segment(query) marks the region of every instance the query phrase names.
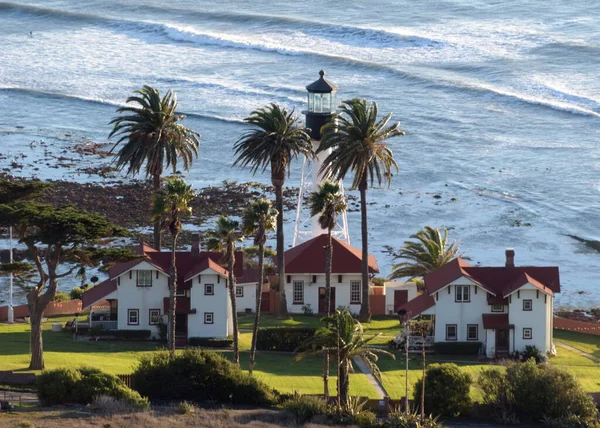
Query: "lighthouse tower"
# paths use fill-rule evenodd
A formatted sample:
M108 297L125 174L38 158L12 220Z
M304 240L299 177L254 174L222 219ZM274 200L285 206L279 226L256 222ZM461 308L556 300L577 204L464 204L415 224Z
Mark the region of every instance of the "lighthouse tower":
M327 232L319 225L317 216L311 217L309 207L305 205L305 200L311 192L317 191L319 186L324 180L319 172L329 152L321 152L313 159L305 157L303 162L293 241L294 246ZM306 127L310 129L310 135L312 140L314 153L318 149L321 138L321 127L332 121L336 110L336 94L338 87L325 79L325 73L321 70L319 79L306 87L308 94L308 109L302 112L306 117ZM338 216L337 223L331 235L350 244L348 231L346 213ZM340 188L343 194L343 184L340 182Z

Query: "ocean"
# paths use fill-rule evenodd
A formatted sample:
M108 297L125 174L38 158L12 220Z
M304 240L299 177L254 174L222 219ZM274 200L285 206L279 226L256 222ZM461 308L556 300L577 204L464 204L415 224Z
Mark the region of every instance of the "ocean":
M505 247L515 248L517 265L559 265L563 290L557 298L557 306L593 306L600 303L599 287L600 255L567 235L599 240L600 186L600 5L596 0L560 1L344 1L277 2L273 0L237 1L185 1L130 0L0 2L0 149L0 168L18 176L100 182L104 179L78 171L79 166L98 164L98 159L76 159L75 166L54 168L57 158L77 158L68 150L76 141L106 142L114 112L132 92L145 84L176 92L187 126L201 133L201 154L186 177L197 188L228 180L269 182L268 175L252 177L248 171L233 167L232 145L247 128L242 121L252 110L275 102L301 113L306 103L306 85L317 79L321 68L340 87L338 100L356 97L377 101L381 113L393 112L393 121L400 121L407 136L388 141L401 168L389 188L368 190L370 250L376 255L383 275L389 275L394 260L384 248L396 248L423 226L447 227L475 265L503 265ZM353 205L348 217L352 244L360 246L360 214ZM286 213L286 246L291 246L294 211ZM298 187L300 162L294 163L287 185ZM6 296L4 282L0 283L0 302Z

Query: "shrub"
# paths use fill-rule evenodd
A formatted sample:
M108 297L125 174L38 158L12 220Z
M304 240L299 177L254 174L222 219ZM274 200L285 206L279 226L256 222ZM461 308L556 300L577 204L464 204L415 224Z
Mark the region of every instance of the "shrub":
M128 402L124 400L114 398L110 396L102 395L95 397L91 404L91 408L101 413L112 415L117 414L124 413L128 413L136 411L141 410L139 406L132 405Z
M181 414L191 414L195 413L197 409L195 405L194 404L187 401L183 401L178 404L177 409L178 413Z
M425 416L425 420L421 423L420 413L416 411L410 413L407 415L402 412L390 414L387 420L381 426L385 428L442 428L442 424L437 421L439 417Z
M373 428L378 427L378 423L377 418L375 413L367 410L368 411L363 411L356 415L353 419L355 424L362 428Z
M62 302L70 300L69 294L63 292L59 292L57 291L54 296L52 300L54 302Z
M275 400L275 392L265 384L245 372L225 358L214 352L197 349L188 349L170 359L168 351L159 351L141 357L139 366L133 375L133 381L134 389L153 400L162 400L168 402L188 400L198 403L209 401L221 403L264 406L273 404Z
M531 359L523 363L509 363L505 374L495 370L486 370L482 372L478 380L478 386L482 390L485 402L491 407L497 418L501 419L508 415L514 415L522 420L562 422L572 420L575 416L580 422L578 426L594 425L598 412L591 397L585 393L573 375L560 369L544 364L536 365L535 361Z
M305 396L295 393L291 398L285 401L282 405L283 408L294 415L297 423L302 424L311 421L314 416L325 414L327 410L327 403L321 398L314 396Z
M215 338L210 338L192 337L188 339L188 345L196 347L219 348L228 348L232 347L233 342L232 338L221 339Z
M45 405L53 405L69 403L76 403L87 404L92 402L94 398L102 395L109 396L115 399L124 401L130 406L141 409L149 407L148 399L143 399L137 392L130 389L118 378L94 368L63 368L41 372L37 379L38 393L41 402Z
M282 351L291 352L297 349L301 344L314 335L316 329L312 328L301 328L279 327L273 328L261 328L258 332L256 346L257 350L278 351Z
M454 355L477 355L482 345L482 342L436 342L434 345L434 349L437 354Z
M80 287L75 287L70 291L69 296L69 298L72 300L78 299L81 300L84 290Z
M539 350L535 346L527 345L524 351L517 351L512 354L512 358L519 361L526 361L530 359L534 359L536 363L540 363L545 361L546 359L545 355Z
M434 414L454 417L467 412L471 406L471 402L469 393L472 382L472 378L468 373L462 372L456 364L450 363L443 364L432 364L427 368L425 376L425 410L430 413ZM415 385L414 399L416 403L421 404L422 378Z

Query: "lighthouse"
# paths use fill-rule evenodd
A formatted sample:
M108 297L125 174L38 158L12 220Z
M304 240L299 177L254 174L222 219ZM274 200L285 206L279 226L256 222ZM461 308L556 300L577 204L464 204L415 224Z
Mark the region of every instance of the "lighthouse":
M294 246L325 233L318 222L318 216L310 217L310 209L306 205L305 200L311 192L317 191L320 184L325 180L319 172L329 152L320 152L315 158L304 157L296 214L293 242ZM321 69L319 79L307 86L307 108L303 113L306 117L306 128L309 128L313 146L313 150L316 154L321 138L321 127L334 119L337 104L336 99L337 85L325 79L325 72ZM342 215L338 216L337 223L332 232L333 236L349 244L350 242L347 224L346 211ZM343 183L340 182L340 188L343 194Z

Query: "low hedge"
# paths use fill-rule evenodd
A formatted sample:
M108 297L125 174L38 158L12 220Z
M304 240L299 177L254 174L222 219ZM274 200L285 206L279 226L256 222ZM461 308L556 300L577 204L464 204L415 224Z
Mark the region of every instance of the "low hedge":
M232 347L233 339L229 338L221 339L223 338L213 338L193 337L189 337L188 342L189 346L197 347L218 348L227 348Z
M113 336L117 339L126 340L146 340L150 338L152 333L151 330L135 330L131 329L117 330L106 330L99 328L91 328L89 334L92 336Z
M436 342L434 345L434 349L436 353L440 354L453 355L476 355L479 351L482 346L482 342Z
M316 330L315 328L302 328L280 327L275 327L273 328L261 328L258 332L256 345L257 350L276 351L284 351L291 352L295 350L305 341L313 336Z

